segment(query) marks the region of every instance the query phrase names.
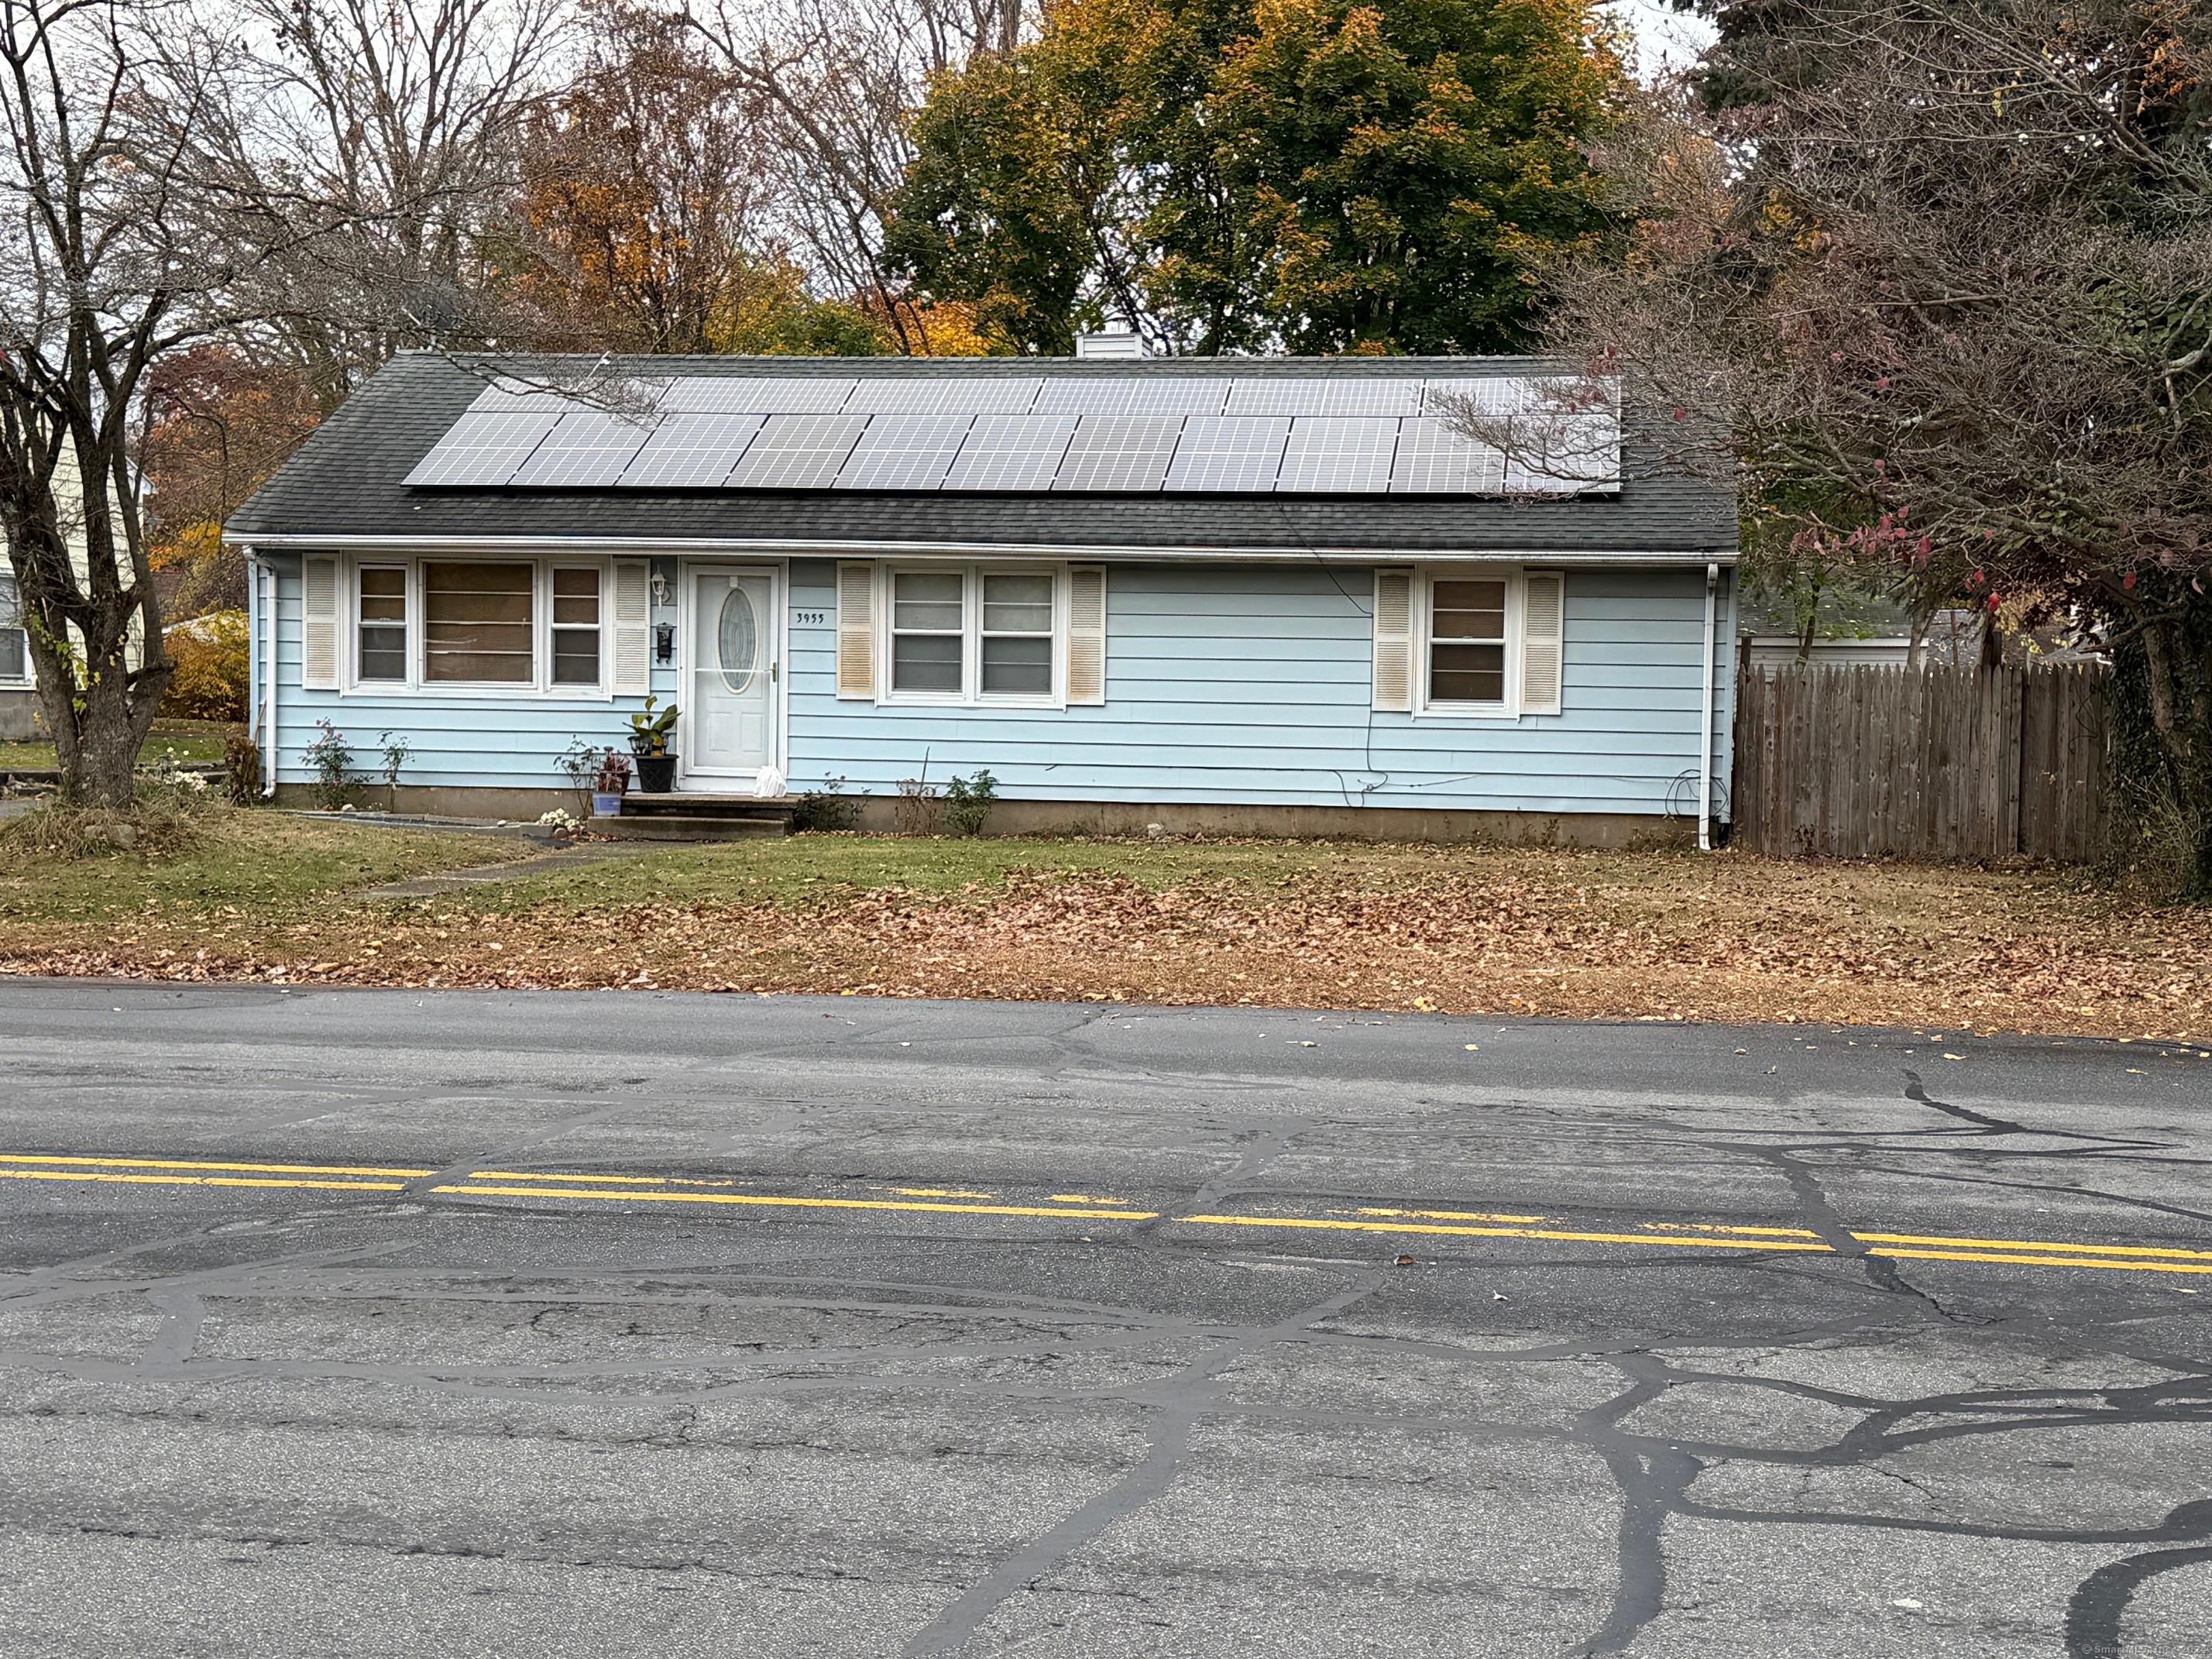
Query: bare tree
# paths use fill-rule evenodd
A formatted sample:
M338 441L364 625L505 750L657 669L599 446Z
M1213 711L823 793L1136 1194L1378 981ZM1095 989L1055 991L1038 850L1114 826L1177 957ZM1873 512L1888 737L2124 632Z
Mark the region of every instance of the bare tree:
M716 0L712 14L689 14L736 81L763 99L783 167L782 211L817 272L849 294L870 296L909 351L925 350L927 343L911 337L911 313L897 303L900 284L882 258L886 210L912 156L906 124L933 77L960 70L978 53L1011 52L1035 17L1020 0Z
M338 228L260 270L257 291L240 301L261 320L259 346L273 345L307 372L326 411L343 400L360 377L404 347L485 344L514 334L518 319L494 293L501 227L520 184L520 146L526 120L555 82L567 15L563 0L240 0L240 31L249 48L198 137L204 172L233 179L260 200L292 200Z
M172 15L132 0L0 0L1 123L0 234L0 518L21 600L42 712L57 748L64 799L112 807L131 801L134 763L173 670L165 651L133 452L143 380L151 365L205 327L210 305L267 254L276 222L229 197L210 198L190 173L191 147L208 59L156 37Z
M2116 654L2154 781L2186 832L2185 887L2212 897L2212 168L2198 109L2212 87L2212 26L2199 6L2143 7L2119 0L1990 0L1968 8L1923 0L1849 0L1723 18L1705 85L1730 101L1711 118L1686 101L1659 105L1617 136L1606 159L1621 190L1616 257L1554 270L1553 339L1600 376L1618 375L1666 432L1645 463L1718 465L1740 485L1753 541L1908 578L1921 609L1957 594L1987 613L2093 627Z

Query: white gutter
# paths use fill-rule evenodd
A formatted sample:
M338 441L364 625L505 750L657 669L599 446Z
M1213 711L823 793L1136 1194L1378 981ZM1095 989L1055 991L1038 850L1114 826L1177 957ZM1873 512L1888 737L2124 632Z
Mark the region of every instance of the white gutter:
M1707 563L1704 614L1698 842L1699 851L1711 851L1713 749L1713 729L1716 708L1716 678L1717 592L1720 565L1714 562Z
M276 534L255 537L257 548L397 551L449 549L525 553L574 553L582 549L631 555L694 556L726 553L772 557L945 557L973 562L980 556L1103 562L1176 559L1304 563L1318 559L1358 564L1468 562L1502 563L1642 566L1736 562L1736 554L1707 550L1670 550L1507 548L1454 550L1354 547L1152 545L848 539L609 538L593 536L504 537Z

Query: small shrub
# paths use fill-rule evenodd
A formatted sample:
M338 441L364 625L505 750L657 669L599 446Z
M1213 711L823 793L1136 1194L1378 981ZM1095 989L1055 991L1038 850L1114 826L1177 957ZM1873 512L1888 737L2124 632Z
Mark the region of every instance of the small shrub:
M263 782L261 751L252 739L241 732L232 732L225 738L224 763L227 775L227 793L231 804L240 805L256 805L261 799Z
M606 751L580 738L575 738L555 761L556 768L566 776L580 815L588 815L591 805L590 799L595 781L604 771Z
M850 830L857 826L860 809L859 801L843 793L847 781L843 776L825 776L821 788L802 793L794 809L792 827L795 832L836 832Z
M381 772L386 784L387 811L396 810L396 791L398 776L411 752L411 746L404 738L386 731L380 734L380 751L382 760Z
M981 834L994 807L997 794L997 781L988 769L980 769L969 777L952 776L946 782L942 816L947 826L955 835L966 837Z
M164 716L216 720L242 720L246 718L250 678L250 627L246 611L224 610L180 622L167 630L164 641L176 671L161 701L160 711Z
M319 734L316 740L301 751L301 757L317 774L316 791L318 801L325 811L337 811L349 804L354 786L349 776L354 764L354 753L343 734L337 730L327 719L315 721Z
M904 836L926 836L938 834L942 805L935 787L926 780L926 762L923 774L916 778L897 781L895 814L896 833Z

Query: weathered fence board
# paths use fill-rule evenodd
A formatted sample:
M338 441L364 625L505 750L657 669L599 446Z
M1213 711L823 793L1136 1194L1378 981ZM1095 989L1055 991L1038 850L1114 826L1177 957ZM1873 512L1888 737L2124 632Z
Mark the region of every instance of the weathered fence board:
M1980 860L2017 854L2079 863L2094 856L2103 825L2106 746L2104 670L2085 667L1978 670L1793 666L1744 672L1738 697L1731 839L1772 857L1897 855Z

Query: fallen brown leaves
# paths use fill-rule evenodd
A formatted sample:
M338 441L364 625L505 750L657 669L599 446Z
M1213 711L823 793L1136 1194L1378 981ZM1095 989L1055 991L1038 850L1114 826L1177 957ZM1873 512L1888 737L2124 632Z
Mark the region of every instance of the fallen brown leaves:
M549 901L505 913L477 913L462 896L401 907L342 903L306 926L146 914L100 937L0 934L0 969L9 972L378 985L656 988L1413 1009L1614 1018L1847 1022L2183 1038L2212 1036L2212 915L2137 907L2046 872L1951 872L1902 866L1772 865L1739 857L1462 852L1408 875L1402 860L1382 886L1367 885L1356 857L1277 881L1189 879L1160 889L1111 872L1016 875L950 895L840 888L793 903L645 902L584 908Z

